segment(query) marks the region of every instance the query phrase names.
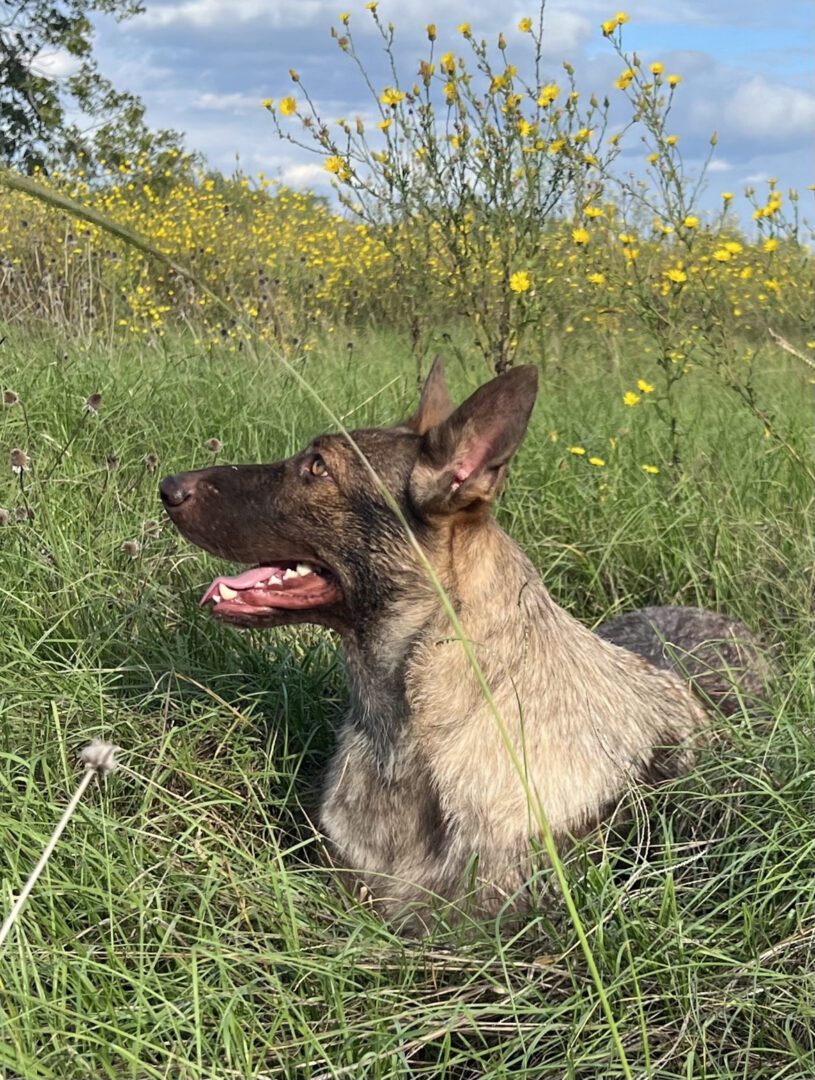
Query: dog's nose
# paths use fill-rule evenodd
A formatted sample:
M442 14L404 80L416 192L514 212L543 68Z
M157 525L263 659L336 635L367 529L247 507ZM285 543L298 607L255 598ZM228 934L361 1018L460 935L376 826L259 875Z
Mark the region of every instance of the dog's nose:
M194 488L188 474L176 474L164 478L159 485L160 496L166 508L171 508L179 507L192 496Z

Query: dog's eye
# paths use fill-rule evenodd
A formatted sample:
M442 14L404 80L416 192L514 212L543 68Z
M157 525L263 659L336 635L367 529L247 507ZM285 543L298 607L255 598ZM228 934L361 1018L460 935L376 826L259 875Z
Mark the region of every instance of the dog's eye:
M313 476L324 477L329 475L329 471L324 460L321 456L316 455L312 461L309 470Z

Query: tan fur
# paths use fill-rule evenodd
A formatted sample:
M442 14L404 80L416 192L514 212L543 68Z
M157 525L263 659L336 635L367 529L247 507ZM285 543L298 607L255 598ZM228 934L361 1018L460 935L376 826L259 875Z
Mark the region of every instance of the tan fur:
M266 466L221 466L165 479L161 491L169 512L184 535L217 554L253 564L300 558L315 559L331 573L337 589L323 606L293 612L265 606L215 616L244 627L316 621L341 633L351 701L327 775L320 819L338 865L362 882L384 912L397 918L422 916L437 903L467 904L478 914L494 913L504 902L523 907L530 849L540 838L544 818L560 846L606 817L631 784L658 782L690 767L695 735L705 726L706 714L663 650L659 627L670 627L676 644L688 655L706 637L726 636L723 659L755 656L748 631L726 618L696 609L648 609L648 619L620 616L618 635L651 660L593 634L553 602L536 570L489 514L503 485L509 461L523 437L535 397L536 371L517 368L484 385L454 411L437 361L414 417L401 427L353 432L354 446L343 436L323 435L292 459ZM480 665L500 716L497 721L447 614L397 514L371 481L371 465L396 502L449 597ZM706 692L713 697L734 685L705 664ZM748 644L737 654L736 638Z

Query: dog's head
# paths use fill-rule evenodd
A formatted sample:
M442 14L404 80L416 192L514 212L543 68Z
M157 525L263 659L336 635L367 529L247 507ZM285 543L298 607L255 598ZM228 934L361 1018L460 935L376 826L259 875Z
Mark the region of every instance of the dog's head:
M357 430L350 437L332 434L316 437L303 452L277 464L222 466L170 476L161 481L160 493L168 514L184 537L214 554L252 567L236 575L216 578L201 600L218 619L248 628L299 622L315 622L346 632L369 621L379 608L404 587L400 568L417 569L417 558L395 505L429 556L443 549L453 529L478 527L502 487L509 461L523 439L536 395L538 371L532 366L517 367L483 385L457 408L453 408L439 359L428 376L416 414L400 427Z

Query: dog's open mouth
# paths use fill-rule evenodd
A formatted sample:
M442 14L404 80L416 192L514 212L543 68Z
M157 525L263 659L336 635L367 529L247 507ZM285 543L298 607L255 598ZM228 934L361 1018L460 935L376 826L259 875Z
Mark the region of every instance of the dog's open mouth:
M341 600L342 594L334 575L324 567L305 561L284 561L274 564L258 566L231 577L220 576L215 579L202 597L201 606L213 604L213 613L218 617L240 616L249 618L280 609L301 610L325 607Z

